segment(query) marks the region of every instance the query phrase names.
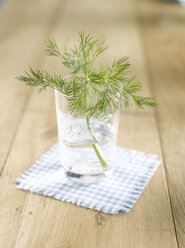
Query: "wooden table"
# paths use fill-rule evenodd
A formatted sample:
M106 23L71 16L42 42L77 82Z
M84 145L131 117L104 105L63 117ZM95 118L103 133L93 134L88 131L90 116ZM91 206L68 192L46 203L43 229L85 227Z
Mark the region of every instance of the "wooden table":
M0 165L0 248L128 248L168 248L185 247L185 194L184 190L185 180L184 157L185 149L185 56L184 50L185 38L185 10L178 5L159 0L30 0L10 0L0 9L0 110L1 114L0 123L1 158ZM108 41L109 48L104 57L104 62L108 63L112 61L114 57L129 55L135 73L144 86L144 94L153 96L160 104L159 108L142 111L137 111L133 108L121 114L118 144L122 146L156 154L163 158L163 164L157 171L132 210L127 214L108 215L49 198L16 189L13 181L23 172L30 167L39 156L57 140L57 132L53 91L38 95L37 89L29 88L15 80L15 76L21 74L31 66L35 68L46 68L66 75L65 70L55 58L46 58L44 51L45 45L43 41L47 36L56 38L61 44L69 37L73 42L77 37L77 32L82 29L98 34L104 34Z

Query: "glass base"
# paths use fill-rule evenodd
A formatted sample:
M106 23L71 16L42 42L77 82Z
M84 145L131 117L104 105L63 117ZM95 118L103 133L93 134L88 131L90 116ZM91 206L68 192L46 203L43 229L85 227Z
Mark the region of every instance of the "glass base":
M67 175L68 179L73 181L74 182L81 184L88 185L98 183L103 181L108 178L112 174L112 170L108 170L110 171L106 171L102 173L94 174L90 174L84 175L71 172L66 172L66 177Z

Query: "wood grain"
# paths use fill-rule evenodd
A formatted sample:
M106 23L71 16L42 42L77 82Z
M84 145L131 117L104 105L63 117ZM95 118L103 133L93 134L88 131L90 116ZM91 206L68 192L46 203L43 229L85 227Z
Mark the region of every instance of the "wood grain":
M43 57L44 47L43 39L50 33L55 15L58 10L56 5L57 1L52 1L50 2L42 0L36 1L18 1L14 0L12 1L8 1L3 7L0 14L0 23L4 23L0 27L0 39L1 43L0 50L1 57L0 64L0 82L1 80L0 89L1 93L0 102L0 110L1 114L0 125L0 135L1 145L1 149L0 153L1 157L0 166L0 173L5 163L11 147L12 142L16 134L20 119L21 119L24 112L24 108L31 92L28 88L18 82L15 77L20 74L30 66L34 66L36 67L41 66ZM33 22L32 13L36 16ZM40 7L44 5L44 9Z
M0 247L14 247L21 221L21 216L24 205L26 194L15 189L13 182L18 175L24 170L28 168L28 164L34 161L27 162L32 158L37 158L43 150L35 156L33 150L29 146L31 145L39 150L39 141L38 146L31 143L32 138L27 136L26 144L22 138L14 147L13 145L22 121L32 90L19 83L14 79L16 75L20 74L31 65L37 67L42 65L43 61L43 49L44 47L43 40L50 32L55 19L55 15L58 10L59 5L58 1L47 2L42 0L37 1L9 1L4 6L0 14L0 22L5 25L0 25L0 36L1 42L0 51L1 55L0 66L0 91L1 89L0 106L1 115L0 124L1 153L0 174L1 174L0 183ZM25 127L23 136L33 133ZM33 12L35 16L35 20L33 22Z
M184 192L185 172L184 168L185 134L185 86L184 88L185 73L184 69L185 59L184 49L185 35L184 31L185 27L184 9L179 6L168 5L168 8L164 8L164 3L157 3L154 1L150 1L150 5L143 1L143 5L140 8L140 16L147 16L149 9L152 9L150 18L148 15L148 22L144 22L142 33L143 41L145 45L146 58L148 62L148 69L152 83L153 91L155 95L160 103L160 107L157 110L157 119L165 165L165 171L167 179L170 198L179 247L185 247L185 196ZM139 22L143 22L142 17Z
M70 204L39 196L33 194L29 194L27 200L23 213L20 230L17 239L15 247L90 247L134 247L155 247L160 244L163 247L177 247L174 232L172 220L170 216L170 209L165 188L166 187L163 175L163 168L161 167L156 174L138 201L133 209L128 215L120 214L113 216L99 213L95 211L86 209ZM136 149L147 150L153 150L153 152L159 152L156 145L153 145L153 148L148 146L147 139L153 139L157 136L153 118L151 116L141 115L138 114L137 131L140 135L136 138L132 131L136 128L134 123L136 120L136 115L122 114L119 143L128 147L134 144ZM37 114L32 116L33 120L42 118L44 123L45 119ZM147 130L147 137L144 142L141 141L143 134ZM51 118L51 114L48 114L48 118ZM25 125L28 121L24 120Z
M21 25L22 36L18 36L6 27L0 31L6 33L8 43L4 42L4 47L0 47L4 53L11 47L15 54L7 53L6 64L2 65L3 71L0 78L0 86L7 95L11 88L12 74L22 73L24 65L32 65L36 67L44 67L52 71L60 72L64 75L68 72L53 58L45 59L43 52L44 48L42 41L48 34L63 43L69 35L73 43L77 36L78 30L85 29L94 33L102 33L107 37L110 47L102 62L108 63L118 56L129 55L135 71L139 79L143 81L144 87L144 94L155 94L160 101L163 95L164 107L156 112L152 109L137 113L134 109L121 113L119 136L118 142L120 146L136 149L150 153L156 153L164 158L165 166L160 167L131 211L126 215L120 213L116 215L109 215L45 197L15 189L13 180L29 167L45 150L57 140L57 132L54 105L53 91L49 90L46 94L38 95L36 91L23 87L15 88L15 92L22 92L22 101L12 96L8 106L3 110L4 118L2 126L6 132L0 129L0 134L5 143L2 151L3 161L3 168L0 179L0 247L13 248L94 248L110 248L114 247L127 248L151 248L160 247L165 248L178 247L176 236L177 222L181 220L177 217L173 223L175 205L177 209L176 214L183 218L183 205L178 210L175 191L175 184L180 192L178 196L183 196L179 186L183 184L181 176L172 179L172 162L176 155L168 144L168 131L172 127L167 125L169 107L173 109L169 103L170 99L165 92L165 88L157 84L151 87L150 81L154 82L161 77L165 78L168 67L168 53L161 50L158 44L158 50L166 59L163 64L163 73L159 72L161 67L157 67L157 54L151 51L155 40L157 43L157 33L152 34L148 27L151 26L156 32L154 24L143 17L143 11L147 10L146 17L148 18L149 7L155 5L151 0L148 4L143 0L140 8L135 0L99 0L89 1L85 0L53 1L30 1L28 5L23 4L20 10L17 6L18 0L14 0L4 7L0 20L7 20L8 13L19 12L20 20L16 23L12 23L14 19L10 19L9 24L17 26ZM173 127L174 133L177 127L183 128L183 122L178 118ZM23 43L28 34L28 41L33 34L34 38L28 48ZM21 55L18 64L14 57L24 48L26 55ZM179 228L178 241L181 246L183 241L182 232ZM2 85L5 77L10 79L6 87ZM182 105L181 100L174 100L177 107ZM13 116L9 116L12 105L15 109ZM168 189L172 188L173 197L168 195ZM150 65L155 65L156 70L151 70ZM173 117L177 116L174 105ZM147 47L143 49L144 38ZM7 135L10 128L12 129L7 140ZM179 159L179 168L182 160L182 155ZM5 99L0 99L0 103L5 103ZM151 12L155 20L155 12ZM173 131L171 135L172 141L174 136ZM25 96L25 89L29 96ZM172 200L173 212L170 204ZM35 12L35 21L32 17ZM180 180L177 185L175 180ZM161 11L159 7L156 11ZM21 46L17 45L22 42Z

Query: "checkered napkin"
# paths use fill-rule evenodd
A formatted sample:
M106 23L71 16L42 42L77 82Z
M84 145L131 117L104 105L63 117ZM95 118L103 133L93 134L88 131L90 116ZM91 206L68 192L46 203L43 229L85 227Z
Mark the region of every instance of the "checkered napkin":
M64 171L60 165L58 147L58 143L56 143L43 155L40 158L33 166L14 181L19 184L17 188L30 191L36 193L47 196L50 196L56 199L69 202L77 205L111 214L115 214L120 211L126 213L131 209L161 162L156 155L146 154L138 151L117 147L117 158L113 174L105 181L97 184L87 185L80 185L67 179Z

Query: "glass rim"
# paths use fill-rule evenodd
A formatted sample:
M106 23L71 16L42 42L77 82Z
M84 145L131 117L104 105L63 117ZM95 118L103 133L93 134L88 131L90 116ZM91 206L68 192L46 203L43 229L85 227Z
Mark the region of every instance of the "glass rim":
M57 93L61 95L62 96L67 97L65 98L69 98L71 97L59 91L55 88L54 87L55 95L57 94ZM72 77L72 75L67 75L63 77L64 79ZM87 97L87 100L93 100L96 98L92 97ZM120 111L120 105L121 105L120 103L118 108L119 108ZM80 75L84 75L82 74L77 74Z
M56 95L57 93L61 95L62 96L67 97L65 98L69 98L69 96L59 91L55 88L54 90ZM64 79L72 77L72 75L67 75L63 77ZM96 99L94 97L87 97L87 101L88 100ZM77 74L80 75L84 75L82 74Z
M54 90L55 94L56 96L56 94L60 94L62 96L66 96L64 97L68 98L70 97L65 94L59 91L55 88Z
M61 95L67 97L65 98L69 98L69 96L59 91L55 88L54 87L55 94L58 93ZM67 75L62 78L65 79L72 77L72 75ZM82 74L77 74L80 75L84 75Z
M57 94L61 94L59 95L63 96L67 98L69 98L71 97L59 91L55 88L54 91L55 91L55 95ZM93 97L87 97L87 100L92 100L96 98Z

